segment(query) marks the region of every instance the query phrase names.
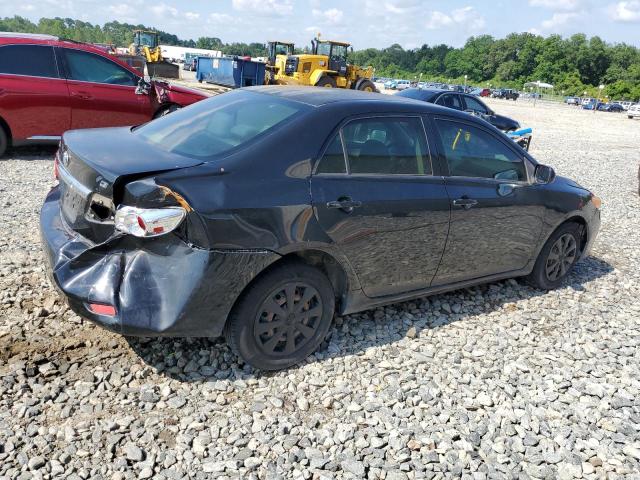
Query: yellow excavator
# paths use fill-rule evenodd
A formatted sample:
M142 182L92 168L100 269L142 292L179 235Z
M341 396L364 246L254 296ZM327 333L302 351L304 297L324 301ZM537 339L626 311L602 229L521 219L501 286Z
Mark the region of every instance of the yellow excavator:
M288 55L283 69L279 69L274 76L276 83L282 84L305 85L333 88L347 88L371 92L375 92L376 88L371 80L373 73L373 67L364 68L352 65L347 62L347 55L350 44L338 41L322 40L318 37L312 40L312 54Z
M142 30L134 30L134 41L129 47L129 51L130 55L144 57L146 64L148 75L152 77L175 78L179 78L179 66L164 60L159 43L159 32Z
M273 84L277 83L275 77L279 72L284 71L286 63L287 57L294 55L295 49L294 43L281 41L268 41L267 46L268 54L267 59L265 77L265 84Z

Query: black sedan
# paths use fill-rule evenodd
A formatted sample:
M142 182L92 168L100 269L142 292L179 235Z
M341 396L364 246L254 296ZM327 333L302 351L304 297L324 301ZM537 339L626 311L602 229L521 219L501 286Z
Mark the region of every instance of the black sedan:
M411 88L398 93L398 96L419 100L439 105L473 114L482 118L490 123L500 130L507 132L520 129L520 124L509 117L498 115L479 99L472 95L436 89L425 89Z
M59 184L50 191L41 210L41 232L52 278L77 314L123 335L225 337L230 345L246 362L260 369L280 369L297 363L315 351L326 336L334 316L496 280L523 276L542 290L559 286L579 259L587 255L600 226L600 200L583 187L540 164L495 128L468 114L417 101L350 90L274 86L242 89L219 95L139 127L66 132L55 161Z

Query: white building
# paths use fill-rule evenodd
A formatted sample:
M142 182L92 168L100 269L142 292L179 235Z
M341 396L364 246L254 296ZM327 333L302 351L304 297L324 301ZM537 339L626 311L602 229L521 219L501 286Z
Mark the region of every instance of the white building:
M175 62L182 62L185 58L185 54L189 53L203 56L216 57L222 57L222 52L220 51L204 49L175 46L164 45L160 45L163 58Z

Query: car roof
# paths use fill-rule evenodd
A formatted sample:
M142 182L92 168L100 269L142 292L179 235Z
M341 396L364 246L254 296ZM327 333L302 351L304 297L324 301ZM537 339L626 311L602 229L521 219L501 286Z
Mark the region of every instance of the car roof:
M474 117L462 112L423 101L395 95L390 95L353 90L349 89L278 85L266 86L247 87L242 90L269 95L319 108L330 106L338 107L347 112L358 113L364 110L369 111L390 111L422 114L426 113L443 114L458 117L467 121L473 121Z
M99 55L115 62L140 77L140 73L132 67L115 56L110 55L93 44L66 39L50 35L38 34L28 34L12 32L0 32L0 46L5 45L46 45L56 47L62 47L85 51Z

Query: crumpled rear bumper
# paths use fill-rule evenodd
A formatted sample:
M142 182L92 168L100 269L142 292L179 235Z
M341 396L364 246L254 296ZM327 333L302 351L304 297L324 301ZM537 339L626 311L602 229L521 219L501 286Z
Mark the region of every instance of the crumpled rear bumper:
M67 297L70 307L81 316L115 332L125 335L215 337L222 333L226 319L240 293L259 272L280 257L272 251L204 250L187 244L175 234L149 239L141 239L117 233L101 244L94 244L69 228L60 213L60 191L55 186L48 195L41 210L40 225L43 248L47 257L50 276L58 289ZM112 316L95 314L87 308L90 303L115 306L117 315Z

